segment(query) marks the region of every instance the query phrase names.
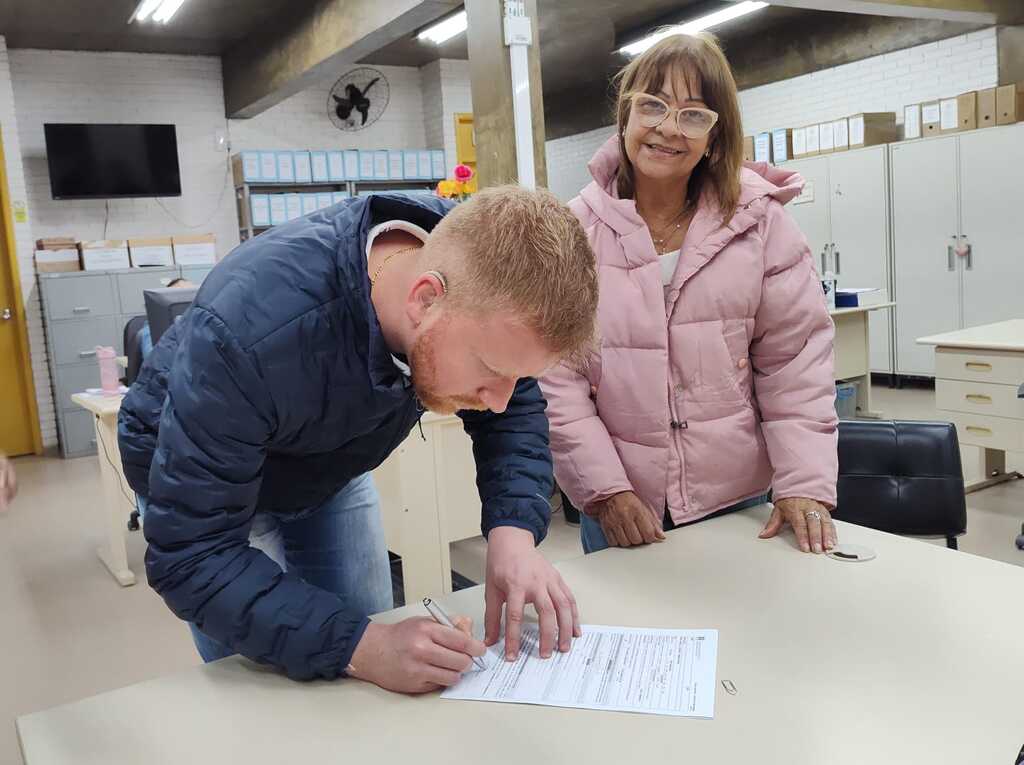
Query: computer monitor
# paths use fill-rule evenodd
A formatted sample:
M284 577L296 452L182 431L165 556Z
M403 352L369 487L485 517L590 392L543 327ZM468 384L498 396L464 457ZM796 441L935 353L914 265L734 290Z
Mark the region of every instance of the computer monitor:
M190 306L198 292L198 288L160 288L144 290L144 295L147 318L149 324L152 342L154 346L158 343L161 337Z

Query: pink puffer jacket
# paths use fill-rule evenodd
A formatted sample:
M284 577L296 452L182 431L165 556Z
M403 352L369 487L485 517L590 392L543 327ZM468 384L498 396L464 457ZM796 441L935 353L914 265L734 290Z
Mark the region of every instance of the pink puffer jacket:
M576 507L592 512L596 503L622 491L634 491L659 519L667 505L675 523L694 520L772 488L775 498L804 497L835 505L837 473L837 418L834 408L833 327L805 238L782 206L803 188L800 176L779 168L748 163L741 173L742 189L735 216L725 226L716 207L701 203L687 234L675 275L666 292L652 239L632 200L618 199L614 186L620 150L614 136L597 153L588 167L595 180L569 205L583 224L598 261L600 350L582 374L560 365L540 382L547 399L556 478Z

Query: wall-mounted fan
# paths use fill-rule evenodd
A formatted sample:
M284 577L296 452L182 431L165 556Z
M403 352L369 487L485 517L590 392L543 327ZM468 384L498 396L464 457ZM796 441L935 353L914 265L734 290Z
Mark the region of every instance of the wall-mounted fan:
M368 67L360 67L345 73L333 86L328 97L327 108L330 119L337 128L344 131L358 131L371 125L383 114L389 102L390 91L387 79L379 70Z

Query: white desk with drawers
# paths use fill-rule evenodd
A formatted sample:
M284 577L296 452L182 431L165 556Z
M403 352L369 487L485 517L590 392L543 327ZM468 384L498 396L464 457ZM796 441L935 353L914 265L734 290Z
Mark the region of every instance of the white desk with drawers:
M1022 477L1020 473L1005 471L1005 452L1024 452L1024 400L1017 397L1018 388L1024 383L1024 319L1016 319L917 339L917 343L936 346L936 407L956 425L960 443L983 448L985 479L967 486L967 492L976 491L1000 483Z

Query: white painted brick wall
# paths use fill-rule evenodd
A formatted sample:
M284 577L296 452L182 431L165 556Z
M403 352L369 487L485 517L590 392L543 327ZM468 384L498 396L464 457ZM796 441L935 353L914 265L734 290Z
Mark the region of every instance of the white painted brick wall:
M458 113L472 113L472 100L469 67L469 61L444 59L440 61L443 99L442 130L443 140L449 177L457 163L456 138L454 115Z
M995 86L998 80L997 39L995 27L886 54L743 91L740 95L745 134L749 135L779 127L798 127L863 112L896 112L898 123L903 123L903 106Z
M421 93L423 111L425 138L426 144L431 148L441 148L444 144L443 128L444 110L441 65L441 60L436 60L420 67Z
M592 179L587 168L587 164L598 149L615 131L615 126L607 126L586 132L552 140L546 142L546 158L549 188L559 199L566 202L575 197Z
M57 442L56 421L48 367L39 296L35 280L32 223L33 208L28 198L11 78L9 55L4 37L0 35L0 135L3 141L9 190L13 202L26 202L30 218L26 223L14 222L14 235L22 294L26 310L33 376L44 446L54 446Z

